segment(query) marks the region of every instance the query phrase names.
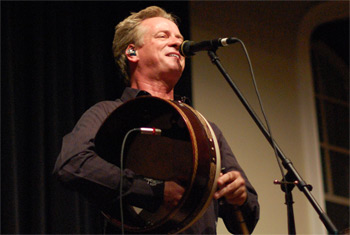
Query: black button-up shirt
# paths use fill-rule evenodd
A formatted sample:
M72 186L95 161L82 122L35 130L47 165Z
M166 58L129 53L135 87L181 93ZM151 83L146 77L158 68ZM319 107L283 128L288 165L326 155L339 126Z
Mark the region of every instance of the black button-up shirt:
M63 137L62 148L55 165L54 173L66 186L78 191L93 203L99 206L102 210L117 202L119 198L120 172L120 168L106 161L96 154L94 140L99 129L108 116L118 107L125 102L138 96L143 95L150 95L146 92L130 88L126 88L121 98L114 101L103 101L96 104L86 111L77 123L72 132ZM123 172L123 199L132 205L146 209L151 211L156 209L162 202L164 184L151 185L144 179L136 177L132 171L125 169ZM247 201L239 208L242 212L249 230L252 232L259 218L259 206L256 192L248 180L244 172L239 165L229 146L218 127L215 124L211 123L219 144L221 157L221 163L226 172L234 170L240 171L246 182L248 196ZM232 233L241 233L239 224L235 218L234 207L223 200L218 201L213 199L208 208L201 218L183 233L204 234L216 234L216 225L218 216L222 217L227 229Z

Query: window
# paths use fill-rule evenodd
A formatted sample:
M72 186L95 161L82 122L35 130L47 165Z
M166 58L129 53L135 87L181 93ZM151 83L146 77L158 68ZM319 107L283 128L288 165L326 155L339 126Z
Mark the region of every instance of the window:
M335 225L340 231L350 227L349 222L349 207L350 203L349 196L349 19L326 23L320 26L313 32L311 40L311 59L313 71L315 98L316 99L321 157L325 192L326 210L328 215Z

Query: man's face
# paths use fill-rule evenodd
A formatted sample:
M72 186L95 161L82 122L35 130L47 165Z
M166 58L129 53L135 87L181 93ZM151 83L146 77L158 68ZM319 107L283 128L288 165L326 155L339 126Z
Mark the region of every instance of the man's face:
M183 37L175 23L162 17L153 17L155 18L150 18L143 21L140 26L143 27L144 32L143 37L143 44L137 50L137 54L139 58L138 66L141 68L143 73L153 75L164 80L170 79L176 84L184 69L185 65L185 59L178 51L179 47L183 41Z

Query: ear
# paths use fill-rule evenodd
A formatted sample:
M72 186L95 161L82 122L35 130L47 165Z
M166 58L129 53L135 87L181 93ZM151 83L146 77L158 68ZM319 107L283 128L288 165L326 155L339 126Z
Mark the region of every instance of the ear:
M137 62L138 60L138 55L134 44L129 44L125 51L125 54L127 58L130 62Z

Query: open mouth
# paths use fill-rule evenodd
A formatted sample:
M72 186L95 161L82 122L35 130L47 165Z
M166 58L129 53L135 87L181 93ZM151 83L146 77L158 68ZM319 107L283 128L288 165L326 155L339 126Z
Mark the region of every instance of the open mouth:
M180 59L180 56L178 54L174 53L171 53L166 55L170 57L176 57L174 58Z

